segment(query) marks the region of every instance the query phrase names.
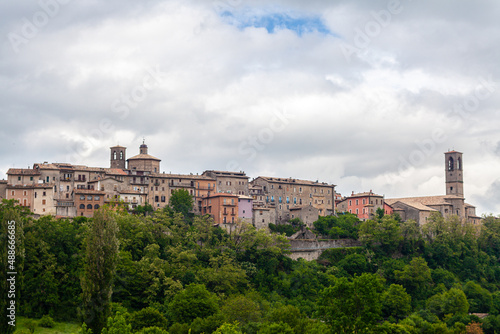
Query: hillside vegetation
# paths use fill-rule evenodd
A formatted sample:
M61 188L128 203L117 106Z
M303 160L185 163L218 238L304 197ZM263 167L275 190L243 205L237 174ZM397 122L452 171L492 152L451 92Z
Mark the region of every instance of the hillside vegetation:
M16 251L23 256L16 259L19 273L17 284L20 294L18 316L86 324L79 332L86 333L100 321L105 334L226 333L472 333L500 333L500 219L492 216L484 218L482 230L463 223L456 217L446 219L434 214L422 228L412 221L402 222L396 217L379 214L376 219L364 222L349 214L320 218L314 225L319 238L352 238L361 240L364 247L328 250L316 261L292 260L287 256L290 245L285 235L256 229L250 224L239 223L230 233L213 225L209 217L192 216L168 209L137 215L104 209L98 218L57 219L49 216L35 219L13 202L4 201L0 207L2 249L6 245L5 218L20 220L22 227ZM473 313L489 313L483 320ZM105 277L110 277L110 290L106 288ZM118 246L115 253L113 246L115 238ZM40 326L34 333L42 333ZM294 222L294 229L301 223Z

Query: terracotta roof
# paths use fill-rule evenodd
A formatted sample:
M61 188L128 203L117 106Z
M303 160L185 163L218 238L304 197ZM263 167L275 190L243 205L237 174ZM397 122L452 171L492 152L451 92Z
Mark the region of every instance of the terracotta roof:
M248 179L250 177L246 176L245 172L241 171L242 172L224 171L211 170L207 170L203 172L203 174L210 173L212 173L216 175L217 176L237 177L244 178Z
M372 192L365 192L361 193L358 193L352 194L346 198L364 197L370 196L383 197L382 195L379 195Z
M244 195L238 195L237 194L238 198L243 199L249 199L253 200L253 197Z
M35 183L31 183L33 184L17 185L7 185L7 189L11 189L15 188L24 189L36 188L47 189L51 188L55 185L52 183L40 183L42 184Z
M238 195L230 193L216 193L215 194L211 194L211 195L204 198L221 197L233 197L237 198L238 196Z
M405 205L410 206L421 211L439 211L423 204L418 202L407 201L403 201L399 200L401 201L397 201L391 204L391 206L399 202ZM397 209L395 208L394 208L395 210Z
M110 147L110 149L113 148L126 148L126 147L118 145Z
M212 181L217 181L215 180L217 179L202 175L183 174L161 173L152 173L148 176L151 178L156 178L163 179L161 178L168 179L194 179Z
M326 183L326 182L313 181L305 180L290 178L269 177L261 176L260 176L256 178L256 179L260 178L266 181L273 183L295 184L303 185L318 186L325 186L329 187L333 186L334 187L336 185Z
M87 189L74 189L74 193L77 194L94 194L105 195L105 193L106 192L102 191Z
M458 152L458 151L453 150L445 153L457 153L464 154L462 152Z
M7 171L7 175L40 175L40 173L38 170L34 169L13 168L11 168Z
M107 171L107 174L116 175L123 175L125 176L129 174L125 171L121 169L111 168L110 167Z
M162 160L148 154L139 154L137 155L132 157L126 160L153 160L160 161Z
M450 202L446 201L448 198L449 200L458 199L463 200L463 198L458 196L452 195L442 195L438 196L432 196L416 197L400 198L396 198L386 199L385 201L389 204L391 205L397 201L405 202L416 202L420 203L424 205L450 205Z

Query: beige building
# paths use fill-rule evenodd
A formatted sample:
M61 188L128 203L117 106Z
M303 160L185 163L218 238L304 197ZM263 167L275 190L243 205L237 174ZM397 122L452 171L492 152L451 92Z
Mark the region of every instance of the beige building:
M128 170L134 170L147 172L152 173L160 173L160 162L161 160L155 157L148 154L148 146L144 143L140 146L140 153L137 155L127 159L128 165ZM111 166L113 166L113 159L112 162ZM112 150L117 147L113 147Z
M299 207L295 207L290 209L290 219L299 218L306 226L311 228L313 227L313 223L318 220L319 214L319 209L318 209L311 205L305 205L307 206Z

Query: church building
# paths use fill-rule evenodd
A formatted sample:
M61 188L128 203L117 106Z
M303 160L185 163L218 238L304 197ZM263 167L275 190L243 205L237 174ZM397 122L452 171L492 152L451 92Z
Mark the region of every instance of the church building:
M420 224L425 224L430 215L434 212L440 212L443 217L448 217L452 215L456 215L460 218L474 224L480 224L481 218L476 215L476 208L472 205L465 202L464 192L463 171L463 153L455 151L450 151L445 153L445 179L446 195L435 196L415 197L386 199L386 203L392 207L394 211L400 215L403 220L413 219Z

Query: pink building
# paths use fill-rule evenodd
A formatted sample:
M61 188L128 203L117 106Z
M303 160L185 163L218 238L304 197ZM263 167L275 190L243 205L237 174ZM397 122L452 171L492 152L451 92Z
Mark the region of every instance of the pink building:
M238 198L238 215L240 219L246 222L251 223L252 223L253 211L252 213L253 203L253 197L241 195L239 195Z

